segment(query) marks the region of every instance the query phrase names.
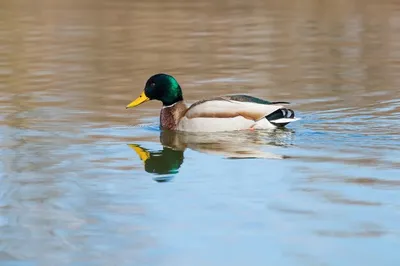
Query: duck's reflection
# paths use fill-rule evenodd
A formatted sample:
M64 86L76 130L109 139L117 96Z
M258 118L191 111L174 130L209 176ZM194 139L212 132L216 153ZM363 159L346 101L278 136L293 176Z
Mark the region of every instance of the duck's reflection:
M137 144L129 144L129 147L135 151L144 164L145 171L157 175L156 182L163 182L171 180L178 171L184 160L184 151L187 149L198 151L203 153L220 155L230 159L246 159L253 158L276 159L283 159L284 156L263 151L264 146L284 146L289 145L294 131L286 130L276 130L267 132L257 131L252 132L214 133L205 134L176 132L172 131L160 131L161 150L149 150Z
M146 172L158 175L158 176L155 180L158 182L165 182L170 180L178 171L184 159L184 152L180 150L174 150L168 147L163 146L162 150L151 151L144 148L139 145L133 144L128 145L138 154L139 158L143 161L145 170Z

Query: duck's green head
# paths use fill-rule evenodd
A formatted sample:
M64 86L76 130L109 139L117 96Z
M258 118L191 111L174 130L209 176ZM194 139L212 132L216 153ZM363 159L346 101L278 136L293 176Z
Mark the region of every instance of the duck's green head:
M162 102L164 106L168 106L173 104L179 101L183 100L181 88L179 84L174 77L166 74L157 74L150 77L147 81L144 89L140 96L136 99L126 106L126 108L131 108L139 105L147 101L152 100L158 100Z

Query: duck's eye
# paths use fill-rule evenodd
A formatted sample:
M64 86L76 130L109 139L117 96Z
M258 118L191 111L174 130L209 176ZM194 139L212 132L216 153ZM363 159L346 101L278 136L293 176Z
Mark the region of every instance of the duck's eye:
M154 82L150 84L151 87L155 87L155 83Z

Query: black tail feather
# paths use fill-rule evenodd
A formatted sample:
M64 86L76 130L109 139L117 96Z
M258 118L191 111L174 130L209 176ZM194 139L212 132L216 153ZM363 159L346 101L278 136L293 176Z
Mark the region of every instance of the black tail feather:
M295 114L293 110L291 109L285 108L281 108L266 116L265 118L272 124L279 127L283 127L287 125L290 122L284 123L275 123L270 121L272 121L283 118L294 118Z

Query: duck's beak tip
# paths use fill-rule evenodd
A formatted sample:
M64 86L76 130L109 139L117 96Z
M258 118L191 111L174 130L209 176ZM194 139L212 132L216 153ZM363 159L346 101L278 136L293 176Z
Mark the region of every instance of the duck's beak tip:
M145 102L150 100L146 95L144 91L143 91L140 96L133 101L129 104L126 107L126 109L132 108L141 104Z

